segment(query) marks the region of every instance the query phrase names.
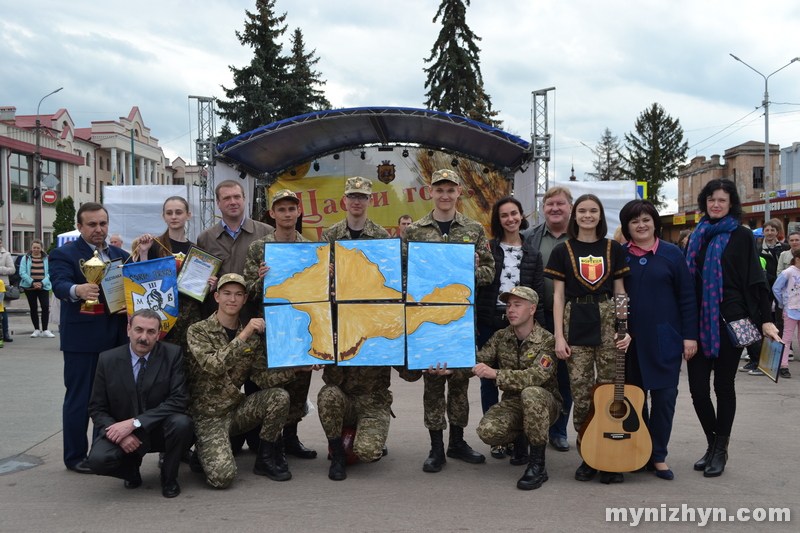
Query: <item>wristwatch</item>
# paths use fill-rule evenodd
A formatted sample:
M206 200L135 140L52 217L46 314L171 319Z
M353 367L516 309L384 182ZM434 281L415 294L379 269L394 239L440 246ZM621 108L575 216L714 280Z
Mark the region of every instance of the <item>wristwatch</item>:
M136 419L133 419L133 427L137 429L142 427L142 424L138 418L134 418Z

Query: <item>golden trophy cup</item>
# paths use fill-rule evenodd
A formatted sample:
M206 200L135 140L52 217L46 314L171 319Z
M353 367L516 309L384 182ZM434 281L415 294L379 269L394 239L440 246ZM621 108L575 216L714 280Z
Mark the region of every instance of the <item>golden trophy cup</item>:
M99 258L97 250L95 250L94 255L90 260L79 260L80 269L88 282L99 286L102 280L108 271L110 264L103 261ZM104 313L104 305L97 300L85 301L81 306L80 314L100 315Z

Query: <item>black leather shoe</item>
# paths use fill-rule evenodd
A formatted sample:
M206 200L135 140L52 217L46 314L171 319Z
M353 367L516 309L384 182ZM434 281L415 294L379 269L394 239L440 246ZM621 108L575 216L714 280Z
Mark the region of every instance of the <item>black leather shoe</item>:
M13 338L8 334L5 334L4 337L4 342L9 343L13 342Z
M166 498L173 498L177 496L181 493L180 487L176 480L171 480L169 481L162 482L162 495Z
M140 471L138 467L136 467L128 478L124 480L124 487L127 489L134 489L139 487L142 483L142 478L140 474Z
M382 448L382 456L384 456L388 455L388 449L386 445L383 445Z
M93 474L92 470L90 469L86 460L83 460L71 466L67 466L68 469L81 474Z
M491 449L490 455L495 459L504 459L506 456L506 448L503 446L493 446Z
M589 481L593 479L597 472L597 470L589 466L586 462L582 462L582 463L576 471L575 474L575 479L579 481Z
M601 472L600 482L605 484L618 483L624 483L624 476L622 473L614 472Z
M569 451L570 447L569 443L566 438L556 437L550 437L549 440L550 444L558 451L565 452Z
M474 464L483 463L485 460L485 456L474 450L464 441L463 436L464 427L451 426L450 433L449 445L446 452L447 457L460 459L468 463Z
M283 437L283 442L285 454L292 455L299 458L306 459L313 459L317 457L317 452L304 446L296 435L292 438Z
M443 439L443 430L429 430L431 441L431 449L428 457L423 464L423 471L433 473L441 471L443 466L446 462Z

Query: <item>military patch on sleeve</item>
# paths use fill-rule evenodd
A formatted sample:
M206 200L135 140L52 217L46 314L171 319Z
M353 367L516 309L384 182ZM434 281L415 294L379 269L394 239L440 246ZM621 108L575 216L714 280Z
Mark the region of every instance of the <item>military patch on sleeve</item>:
M553 360L551 356L544 354L546 355L542 355L539 362L542 367L547 369L553 366Z
M536 355L534 351L529 351L526 355L526 357L531 358L532 358Z

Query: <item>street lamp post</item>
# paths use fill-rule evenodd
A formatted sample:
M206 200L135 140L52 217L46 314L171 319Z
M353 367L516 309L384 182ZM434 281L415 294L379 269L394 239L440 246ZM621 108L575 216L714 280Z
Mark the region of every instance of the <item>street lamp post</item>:
M766 76L736 56L731 53L731 57L740 62L764 78L765 86L764 99L762 103L765 111L765 144L764 148L765 154L764 180L765 198L765 222L770 219L770 185L769 181L770 175L769 127L769 104L768 79L773 75L787 67L796 61L800 61L800 57L796 57L787 64Z
M34 159L35 183L34 193L35 215L35 228L36 234L35 238L43 240L43 233L41 188L42 184L41 173L40 129L40 107L44 99L62 90L63 86L44 96L40 101L37 107L37 114L35 126L35 131L36 147Z

